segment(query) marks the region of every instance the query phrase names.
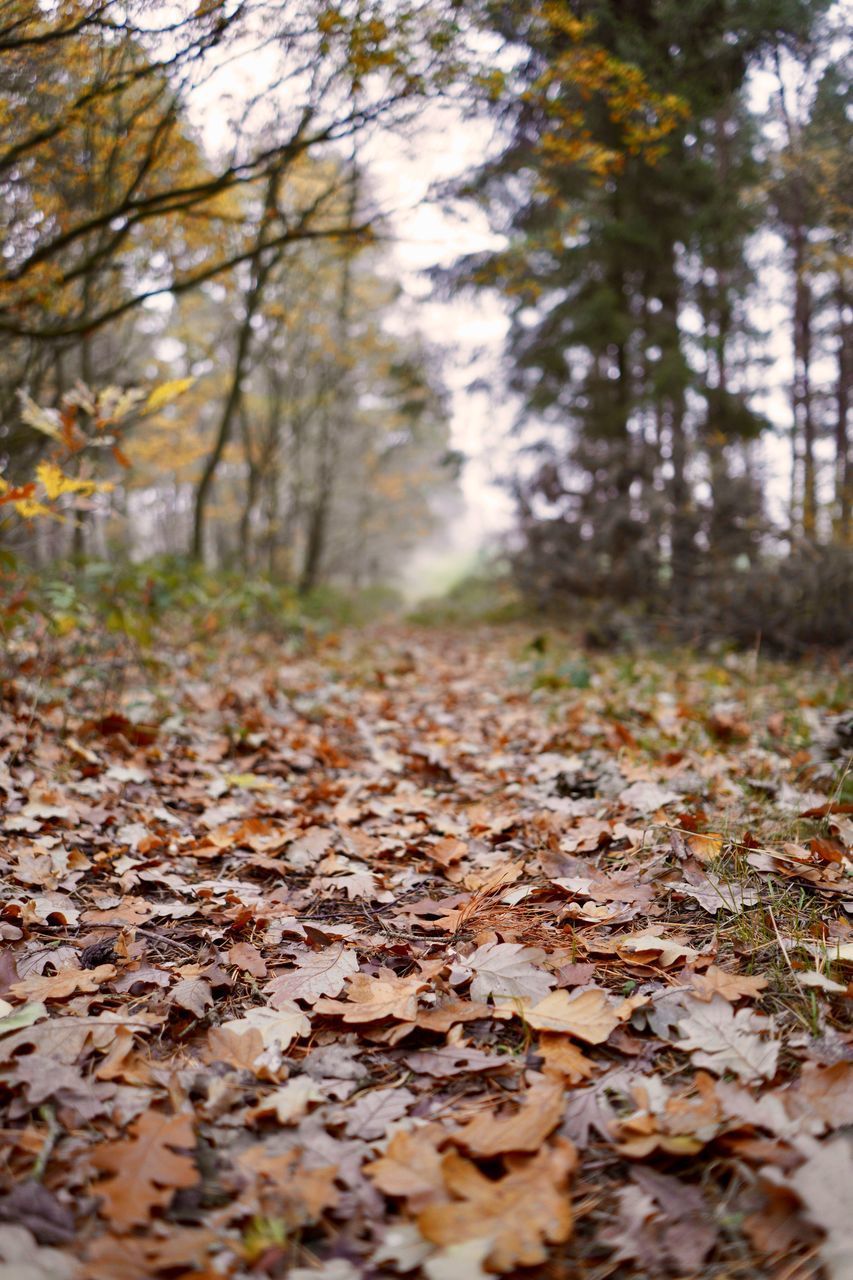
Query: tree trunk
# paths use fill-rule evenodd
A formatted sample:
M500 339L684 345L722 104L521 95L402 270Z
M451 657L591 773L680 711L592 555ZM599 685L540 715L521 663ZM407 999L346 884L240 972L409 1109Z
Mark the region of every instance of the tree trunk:
M252 322L261 302L265 284L273 263L273 255L265 259L261 242L252 263L252 277L246 300L244 317L239 331L230 386L221 414L213 448L206 460L195 495L191 555L193 561L202 562L204 555L205 531L207 506L214 480L226 446L229 442L242 395L244 374L250 353L253 333Z
M851 382L853 375L853 326L850 319L850 301L842 280L838 289L838 333L836 407L837 412L835 436L835 496L836 518L835 535L837 541L846 546L851 542L851 503L853 499L853 469L848 428Z
M812 331L813 303L811 289L806 272L806 240L804 227L796 226L793 236L795 287L794 312L794 365L793 408L802 444L802 531L805 538L811 540L815 537L817 522L817 504L815 450L815 430L811 376L813 338Z

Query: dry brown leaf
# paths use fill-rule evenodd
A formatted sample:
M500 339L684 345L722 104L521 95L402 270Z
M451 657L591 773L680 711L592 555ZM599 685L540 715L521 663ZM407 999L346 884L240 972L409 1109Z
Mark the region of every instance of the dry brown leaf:
M592 988L573 996L563 989L553 992L537 1004L523 1011L525 1022L534 1029L569 1034L590 1044L603 1043L623 1018L620 1008L611 1004L608 995L603 989Z
M364 1166L364 1171L378 1189L388 1196L405 1198L410 1211L418 1212L436 1199L443 1197L442 1157L436 1148L436 1142L447 1137L438 1125L409 1131L399 1131L393 1135L382 1157Z
M445 1034L453 1025L494 1015L494 1009L486 1004L455 998L443 1004L439 1004L417 1010L416 1025L421 1028Z
M195 1147L192 1119L184 1113L171 1116L147 1110L129 1128L130 1138L117 1140L98 1147L92 1155L94 1168L113 1175L92 1187L103 1203L99 1211L117 1228L124 1231L147 1223L154 1209L167 1205L176 1189L193 1185L199 1180L193 1158L175 1149Z
M250 943L241 940L230 947L227 958L229 963L257 978L264 978L267 973L267 966L260 952Z
M198 1018L205 1018L207 1009L214 1004L211 987L206 978L200 975L193 975L182 979L169 993L169 1003L178 1006L192 1013Z
M691 974L691 992L700 1000L711 1001L716 994L733 1003L742 998L754 997L767 987L767 980L761 976L739 975L712 965L702 974Z
M287 973L277 974L264 990L272 1007L276 1008L286 1001L302 1000L313 1005L321 996L338 997L346 981L358 972L358 962L355 953L342 944L299 956L295 967Z
M662 938L654 929L650 928L640 932L615 938L617 954L622 958L640 964L653 964L668 968L680 962L695 959L699 952L676 939Z
M572 1214L566 1187L577 1160L574 1146L565 1139L560 1139L533 1157L510 1159L508 1172L494 1181L487 1177L471 1162L453 1153L443 1157L442 1168L445 1188L451 1200L430 1206L418 1215L417 1224L425 1239L442 1246L483 1239L492 1241L487 1263L502 1274L518 1266L533 1266L547 1260L546 1244L562 1243L569 1238L572 1226Z
M88 994L98 991L101 985L116 976L116 967L111 964L103 964L91 970L73 969L63 970L54 975L46 976L33 975L13 985L10 989L11 993L19 999L46 1002L62 1000L73 994L82 993Z
M596 1071L596 1064L584 1055L579 1048L563 1035L558 1033L544 1032L539 1039L536 1052L544 1061L543 1070L545 1074L555 1074L574 1082L591 1077Z
M332 1165L309 1169L303 1167L300 1150L291 1150L281 1154L271 1154L263 1144L257 1144L239 1154L236 1163L242 1173L263 1186L267 1184L274 1189L274 1203L276 1215L283 1219L288 1228L292 1229L314 1222L328 1209L336 1206L341 1196L335 1185L338 1168Z
M386 971L380 978L358 973L350 980L347 993L350 999L346 1001L323 998L316 1001L314 1008L316 1012L339 1015L346 1023L357 1024L383 1020L388 1018L403 1022L414 1021L417 1014L417 995L427 984L423 977L418 976L402 979L391 971Z
M543 1080L533 1086L523 1098L521 1107L512 1115L495 1115L493 1110L479 1114L464 1127L451 1135L454 1142L476 1156L487 1157L514 1151L528 1152L538 1150L563 1117L564 1093L562 1084L549 1080Z

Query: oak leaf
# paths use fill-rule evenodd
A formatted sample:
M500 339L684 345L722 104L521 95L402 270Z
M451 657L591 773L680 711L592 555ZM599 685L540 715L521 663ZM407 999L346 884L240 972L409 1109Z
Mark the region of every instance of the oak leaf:
M436 1125L408 1132L401 1130L393 1135L382 1157L364 1166L364 1171L378 1189L387 1195L405 1198L410 1210L417 1212L437 1198L443 1198L442 1158L435 1145L435 1137L446 1137Z
M764 977L736 974L712 965L701 975L696 974L691 977L691 993L697 998L703 1001L709 1001L716 995L722 996L726 1001L735 1002L741 998L757 996L767 985L767 981Z
M100 1212L122 1231L147 1223L153 1209L167 1205L176 1189L193 1185L199 1180L193 1159L175 1148L194 1148L195 1140L191 1118L183 1113L172 1116L146 1110L129 1128L131 1139L120 1139L103 1145L95 1150L91 1160L95 1168L113 1175L93 1188L103 1201Z
M489 1157L507 1152L539 1150L547 1137L562 1119L564 1100L563 1086L551 1080L543 1080L533 1086L522 1101L522 1105L513 1115L495 1116L492 1111L479 1114L463 1128L452 1134L453 1142L479 1157Z
M294 1039L309 1035L311 1023L306 1015L295 1003L283 1004L276 1010L265 1006L257 1006L250 1009L243 1018L223 1022L218 1030L231 1036L243 1036L255 1033L259 1033L264 1049L276 1045L282 1050L286 1049Z
M714 996L708 1004L694 1003L685 1016L679 1019L678 1026L682 1037L675 1046L690 1053L694 1063L704 1066L718 1076L729 1070L745 1082L772 1077L775 1073L780 1044L777 1040L760 1038L771 1030L769 1020L747 1009L735 1012L721 996Z
M572 1083L591 1077L595 1073L596 1067L571 1040L558 1033L545 1032L540 1036L536 1052L544 1061L544 1074L555 1074L565 1077Z
M65 969L53 975L33 975L13 985L10 989L12 994L21 999L45 1002L62 1000L73 994L82 993L90 994L98 991L101 984L116 976L115 966L111 964L103 964L91 970L73 969Z
M565 1139L560 1140L531 1158L516 1158L508 1161L509 1171L496 1181L486 1177L473 1163L453 1153L443 1157L442 1170L446 1191L453 1200L427 1207L416 1219L423 1237L441 1246L486 1239L492 1242L487 1263L498 1272L507 1272L518 1266L533 1266L546 1261L546 1243L557 1244L568 1240L572 1226L572 1214L566 1190L567 1181L576 1163L575 1147Z
M619 1006L611 1004L605 991L599 988L590 988L572 997L563 988L553 992L531 1008L524 1010L524 1020L534 1029L567 1034L591 1044L597 1044L605 1041L624 1016Z
M635 934L625 935L616 939L617 951L621 958L643 964L653 963L667 968L681 961L692 960L699 954L696 950L674 939L663 938L650 928Z
M302 1000L311 1005L322 996L337 997L342 990L346 980L358 972L358 962L354 953L341 945L332 947L316 952L308 952L297 957L297 967L284 974L277 975L264 989L272 1007L277 1008L286 1001Z
M316 1001L314 1007L317 1012L339 1015L346 1023L355 1024L378 1021L390 1018L401 1022L412 1022L417 1014L417 993L427 985L422 976L401 978L388 969L379 978L357 972L350 980L347 993L349 1000L345 1001L323 998Z

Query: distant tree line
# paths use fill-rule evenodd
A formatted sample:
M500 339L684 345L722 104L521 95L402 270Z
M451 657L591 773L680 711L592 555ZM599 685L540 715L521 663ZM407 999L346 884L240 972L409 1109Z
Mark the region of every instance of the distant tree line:
M460 35L451 4L220 0L164 6L104 0L9 0L0 7L0 468L6 498L14 497L48 453L78 485L68 518L20 527L11 502L0 508L0 539L38 566L91 555L175 553L273 575L307 591L326 579L357 584L386 579L404 551L446 517L460 461L450 448L448 403L437 352L412 328L404 337L388 325L398 287L383 263L369 180L358 157L362 141L375 127L401 127L448 73L451 43ZM166 381L184 392L116 433L112 423L78 410L106 387L156 386ZM220 127L202 138L190 121L206 93ZM112 481L112 493L89 492L94 475Z
M850 636L852 478L849 428L853 307L850 43L840 9L817 0L575 0L534 9L515 3L492 9L494 32L516 55L494 86L494 111L506 144L460 188L485 209L505 248L465 258L450 275L455 286L500 291L509 308L508 382L520 400L518 465L510 480L519 512L512 553L519 582L533 601L561 608L589 599L628 603L689 622L713 612L747 635L786 627L804 642ZM615 65L642 74L646 146L639 143L636 114L618 112L606 94ZM768 501L764 443L773 439L777 455L786 435L790 474L785 513ZM787 419L771 424L764 392L782 342L790 348ZM600 85L580 84L565 70L581 60L594 62ZM784 317L767 305L767 283L782 284ZM620 103L631 102L631 80L623 76ZM648 130L666 116L658 147ZM558 125L572 121L570 149Z

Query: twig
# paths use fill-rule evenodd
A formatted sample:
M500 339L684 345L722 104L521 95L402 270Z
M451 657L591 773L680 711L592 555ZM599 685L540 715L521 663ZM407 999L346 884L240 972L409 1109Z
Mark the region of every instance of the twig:
M31 1179L36 1182L41 1182L45 1172L47 1164L61 1130L56 1118L54 1108L49 1104L44 1104L38 1108L38 1115L47 1123L48 1131L40 1151L31 1171Z

